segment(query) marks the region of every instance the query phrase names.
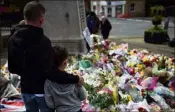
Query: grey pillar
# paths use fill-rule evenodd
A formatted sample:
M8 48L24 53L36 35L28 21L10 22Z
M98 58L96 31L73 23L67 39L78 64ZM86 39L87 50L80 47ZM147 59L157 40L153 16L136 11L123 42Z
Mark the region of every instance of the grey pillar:
M44 6L46 8L46 12L44 28L45 35L49 37L51 39L52 43L53 46L57 45L66 47L68 50L70 54L75 54L87 52L86 51L84 39L82 35L82 31L85 29L86 25L85 7L84 0L66 1L52 1L40 0L40 1Z

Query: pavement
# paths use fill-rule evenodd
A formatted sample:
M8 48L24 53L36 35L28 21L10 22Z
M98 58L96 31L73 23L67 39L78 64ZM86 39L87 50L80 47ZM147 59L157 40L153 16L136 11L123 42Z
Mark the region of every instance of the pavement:
M134 17L130 18L116 18L119 20L124 20L135 21L148 22L152 22L152 17ZM174 25L173 21L175 18L171 17L170 16L170 21L169 25L171 26L175 26ZM163 23L165 22L163 21L162 21Z
M144 37L144 34L145 30L149 29L149 28L153 27L151 20L152 19L140 19L142 18L138 19L136 18L124 19L108 18L112 25L112 29L110 33L110 36L113 38L130 37L130 38L135 37ZM174 34L174 25L171 20L170 24L170 28L168 29L168 33L170 37L171 38L175 37ZM160 25L163 29L163 23L164 25L163 21L162 24Z

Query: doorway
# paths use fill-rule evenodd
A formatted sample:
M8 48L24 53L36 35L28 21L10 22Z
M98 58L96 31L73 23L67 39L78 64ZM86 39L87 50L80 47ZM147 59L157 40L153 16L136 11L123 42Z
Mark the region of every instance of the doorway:
M110 7L108 7L108 17L112 17L112 8Z

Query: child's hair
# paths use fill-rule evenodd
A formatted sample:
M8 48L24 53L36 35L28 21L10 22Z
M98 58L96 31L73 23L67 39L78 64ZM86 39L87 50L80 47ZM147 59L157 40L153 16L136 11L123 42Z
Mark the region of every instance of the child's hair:
M55 46L54 48L53 46L55 53L55 63L58 67L59 66L63 63L64 59L65 61L68 57L68 51L66 50L67 49L59 46Z

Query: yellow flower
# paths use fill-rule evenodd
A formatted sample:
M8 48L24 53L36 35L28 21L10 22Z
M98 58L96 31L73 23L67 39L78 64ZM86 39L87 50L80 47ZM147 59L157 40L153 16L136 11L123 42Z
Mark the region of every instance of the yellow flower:
M101 57L97 54L95 54L96 58L96 60L99 60L100 58Z
M145 56L142 60L144 62L149 61L149 58Z
M137 66L139 70L143 69L144 67L144 65L142 64L138 64Z
M140 77L142 77L144 75L144 71L142 70L140 73Z
M112 95L113 93L114 104L117 105L118 101L118 93L117 95L118 91L118 90L116 86L112 86L113 90L113 91Z
M128 67L133 67L135 64L135 62L130 62L128 65Z
M132 101L132 97L129 95L128 96L128 100L131 101Z
M72 62L75 63L76 63L76 61L75 57L72 57Z
M4 66L2 66L1 70L4 71L5 71L6 67Z
M129 54L132 55L134 54L134 51L132 49Z

